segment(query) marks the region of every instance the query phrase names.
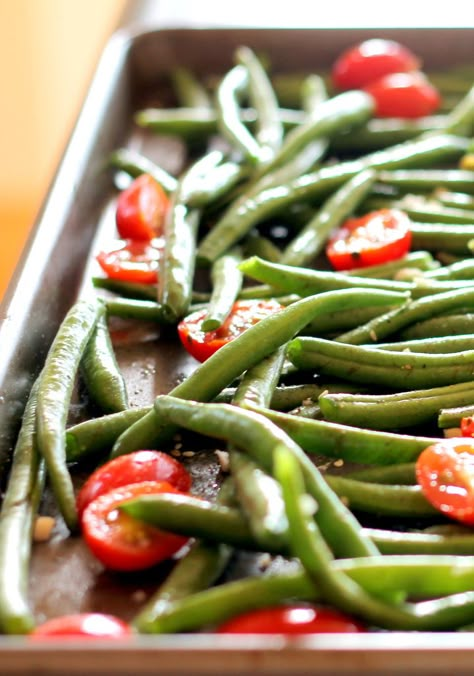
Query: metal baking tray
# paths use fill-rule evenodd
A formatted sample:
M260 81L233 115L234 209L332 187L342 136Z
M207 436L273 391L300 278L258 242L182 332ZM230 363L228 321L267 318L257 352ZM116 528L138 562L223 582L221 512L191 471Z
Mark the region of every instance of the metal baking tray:
M183 150L173 139L159 141L133 127L132 114L137 107L167 100L166 72L177 64L189 66L199 75L221 74L231 65L233 50L242 43L271 56L274 72L310 71L328 67L342 49L366 37L396 38L422 55L427 70L471 61L473 29L290 30L256 29L159 29L117 33L110 41L102 57L75 128L35 228L3 302L0 314L0 469L4 478L27 395L64 314L77 298L91 293L92 253L113 229L113 200L116 193L110 173L104 169L105 158L114 149L125 144L144 151L173 171L180 171ZM231 637L202 634L137 638L124 644L64 645L57 643L36 646L21 638L0 637L0 673L97 674L224 674L348 674L400 673L433 674L471 671L474 655L470 634L382 632L362 635L304 637L288 640L278 637ZM78 538L68 538L59 520L52 541L35 547L32 563L30 593L38 619L70 612L94 610L133 616L143 595L155 588L158 581L147 574L132 579L109 575L87 554ZM156 339L156 329L146 326L136 337L117 342L120 362L126 375L133 406L152 401L154 395L165 392L194 367L194 362L164 338ZM200 491L205 494L214 490L219 468L212 454L201 454L207 460L190 463Z

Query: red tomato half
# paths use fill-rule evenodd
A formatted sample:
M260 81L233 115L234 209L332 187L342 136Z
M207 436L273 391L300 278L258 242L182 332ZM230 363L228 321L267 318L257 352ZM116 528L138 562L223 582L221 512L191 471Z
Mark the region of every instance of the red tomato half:
M146 481L121 487L104 494L92 501L84 510L81 521L83 537L90 550L107 568L118 571L129 571L145 569L169 558L185 545L189 538L162 531L135 519L117 508L121 503L143 495L181 492L167 482Z
M56 617L51 619L36 627L30 637L36 640L60 637L69 638L77 637L91 639L121 639L129 636L133 633L130 626L115 616L98 613L82 613Z
M206 315L205 310L195 312L183 319L178 325L178 335L183 345L189 353L202 363L224 345L237 337L248 328L261 320L281 310L282 306L278 302L271 300L256 300L236 301L230 314L222 326L215 331L205 332L201 331L201 325Z
M474 439L467 439L453 438L436 443L425 449L420 455L416 464L416 473L417 481L429 502L447 516L469 525L474 525Z
M412 239L409 218L404 212L394 209L382 209L368 213L362 217L348 219L331 237L326 248L326 254L335 270L349 270L359 267L366 267L395 260L405 255L410 249Z
M365 632L365 628L351 618L338 611L327 608L321 608L303 605L291 605L256 610L248 612L227 621L219 627L218 633L263 634L305 634Z
M407 48L395 41L380 39L369 39L343 52L334 64L332 71L332 79L335 87L339 89L357 89L381 77L390 73L406 72L417 70L421 65L419 59Z
M156 238L150 241L134 240L115 240L108 249L101 252L97 255L97 261L109 278L125 281L152 284L156 283L158 278L158 267L164 247L164 241L160 238Z
M421 72L413 72L409 73L395 73L384 76L370 83L363 88L375 101L375 116L382 117L417 118L429 115L435 112L439 107L441 100L439 92L427 79Z
M100 496L116 488L145 481L166 481L180 491L188 492L191 487L191 477L182 464L168 454L159 451L149 450L141 450L125 455L119 456L109 461L95 470L86 481L80 490L77 497L77 506L79 517L90 502Z
M134 180L128 188L121 192L118 198L116 213L116 222L118 233L122 239L150 240L162 234L166 214L169 207L169 200L163 189L151 175L143 174Z

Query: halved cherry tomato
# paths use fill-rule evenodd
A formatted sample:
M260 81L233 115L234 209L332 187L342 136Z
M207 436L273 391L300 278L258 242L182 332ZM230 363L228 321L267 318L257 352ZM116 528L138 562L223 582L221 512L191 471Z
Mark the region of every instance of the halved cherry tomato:
M461 435L464 437L474 437L474 416L468 416L462 418L460 423Z
M361 217L348 219L331 237L326 248L326 254L332 265L337 270L348 270L359 267L366 267L395 260L406 254L410 249L412 238L409 218L404 212L394 209L382 209L368 213Z
M79 517L91 501L115 488L145 481L166 481L179 490L186 492L191 488L191 477L183 465L174 458L163 452L151 450L142 450L116 457L96 469L89 477L80 490L77 497L77 508Z
M417 118L432 114L438 109L441 101L440 93L428 80L425 75L419 72L395 73L386 75L370 83L363 87L364 91L371 95L375 103L375 116L380 117Z
M474 439L467 439L453 438L432 444L421 453L416 463L416 473L417 481L426 497L433 506L449 517L469 525L474 525Z
M251 611L238 616L227 621L218 628L218 633L265 634L308 634L331 633L350 633L367 631L363 626L348 616L336 610L300 604L267 608Z
M90 502L83 512L81 522L84 540L95 557L110 569L118 571L129 571L145 569L169 558L185 545L189 538L162 531L139 521L118 509L121 503L143 495L180 492L168 482L145 481L140 483L123 486L102 495Z
M339 89L357 89L387 74L418 70L421 64L417 56L408 49L396 41L381 39L369 39L343 52L333 65L332 78L335 87Z
M77 614L67 615L53 618L36 627L30 635L33 640L40 640L60 637L69 638L104 639L122 639L133 634L131 627L123 621L116 617L111 615L99 613L79 613Z
M254 300L236 301L230 314L221 327L215 331L205 332L201 331L201 325L206 315L206 310L196 311L181 321L178 325L178 335L183 345L189 353L202 363L224 345L237 337L247 329L264 318L281 310L282 306L277 301L270 300Z
M118 233L122 239L150 240L162 234L164 225L165 217L169 207L169 200L163 189L150 174L142 174L133 181L130 186L121 192L118 198L116 213L116 222Z
M124 281L137 282L147 284L153 284L157 282L158 276L158 267L164 246L163 238L156 238L150 241L134 240L117 240L111 243L110 247L97 255L97 261L108 277Z

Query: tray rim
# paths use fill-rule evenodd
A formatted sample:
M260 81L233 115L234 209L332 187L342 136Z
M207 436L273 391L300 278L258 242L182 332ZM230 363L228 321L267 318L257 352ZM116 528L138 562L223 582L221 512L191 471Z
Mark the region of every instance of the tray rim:
M87 661L96 673L108 673L114 656L121 658L114 666L114 674L126 673L137 656L144 657L143 669L154 670L157 654L163 657L166 673L188 673L195 657L207 658L209 663L205 673L219 673L219 664L214 662L216 655L225 655L230 660L242 655L238 673L256 673L256 668L263 667L261 673L285 673L284 669L291 668L293 674L307 672L308 665L301 662L301 656L319 658L321 669L330 668L331 673L359 673L362 658L364 673L377 673L391 659L403 655L404 671L413 657L426 657L426 652L449 658L452 668L471 668L474 655L474 647L469 633L445 632L439 633L382 632L373 634L341 635L335 637L287 641L280 637L265 638L253 637L240 641L203 633L177 636L136 637L131 645L98 643L93 646L52 641L45 645L26 644L23 638L0 636L0 656L2 660L2 673L25 673L24 669L48 668L48 673L61 673L66 663L81 654L81 671ZM139 26L119 30L112 35L104 49L61 160L0 306L0 339L3 347L10 348L8 328L15 316L15 305L24 294L28 276L46 236L45 227L49 214L57 208L62 215L67 208L60 190L84 162L77 163L77 158L84 154L83 139L88 137L90 143L93 135L88 126L96 110L97 94L110 76L110 71L124 61L135 40L144 36L159 33L216 31L273 32L286 30L311 32L324 31L376 33L378 29L344 28L274 28L239 26L205 27L157 26ZM379 33L400 34L422 30L430 33L455 32L472 32L471 28L404 28L381 28ZM176 667L175 660L182 659L185 654L187 663ZM431 662L425 673L436 673ZM344 654L344 664L338 664L338 655ZM417 673L423 673L423 665L417 665ZM134 673L149 673L138 668ZM373 655L373 661L367 658L367 653ZM440 659L440 669L445 663Z

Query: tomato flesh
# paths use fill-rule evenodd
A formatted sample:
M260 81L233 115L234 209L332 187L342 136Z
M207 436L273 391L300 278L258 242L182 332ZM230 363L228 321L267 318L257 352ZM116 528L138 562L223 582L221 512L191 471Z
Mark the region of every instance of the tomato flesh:
M151 175L143 174L135 179L128 188L121 192L118 198L116 213L116 224L119 235L122 239L150 240L162 234L166 215L169 207L169 200L163 189Z
M331 237L326 248L326 254L334 269L339 270L349 270L360 267L367 267L395 260L405 255L410 249L412 239L409 218L404 212L394 209L382 209L368 213L361 217L348 219Z
M374 39L369 39L343 52L335 62L332 71L332 79L336 88L341 90L360 88L373 81L390 73L408 72L416 70L420 67L420 62L417 56L404 46L394 40Z
M438 109L441 101L440 93L426 78L422 73L417 72L411 73L395 73L384 76L370 83L364 87L364 91L371 95L375 104L375 116L380 117L395 117L412 119L430 115Z
M284 634L288 635L299 634L343 633L363 632L367 630L356 621L340 612L329 608L321 608L303 604L265 608L242 614L223 623L218 629L218 633L247 634Z
M461 435L464 437L474 437L474 416L468 416L462 418L460 423Z
M91 552L107 568L118 571L130 571L148 568L170 558L187 543L188 538L163 531L135 519L117 508L124 502L143 495L170 493L181 493L168 482L146 481L120 487L98 497L88 504L82 514L81 522L83 537Z
M141 450L125 455L119 456L109 461L95 470L80 489L76 500L79 517L90 502L101 495L119 487L145 481L166 481L179 491L188 492L191 487L191 477L182 464L168 454L159 451L149 450Z
M164 247L164 239L156 238L150 241L134 240L115 240L107 249L100 252L96 257L99 264L109 278L124 281L152 284L158 283L158 268Z
M452 518L468 525L474 525L474 439L467 439L453 438L436 443L425 449L420 455L416 464L416 473L417 481L426 497L433 506L448 517Z
M130 626L115 616L99 613L79 613L77 614L67 615L53 618L45 622L34 629L30 636L35 640L61 637L95 639L121 639L129 636L133 634Z
M239 336L248 328L261 320L281 310L282 306L274 300L248 300L248 301L235 301L232 311L221 327L215 331L203 332L201 326L206 314L206 310L198 311L186 317L178 326L178 335L185 349L198 361L203 362L224 345Z

